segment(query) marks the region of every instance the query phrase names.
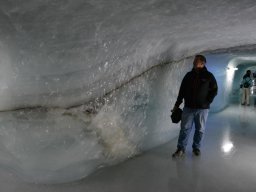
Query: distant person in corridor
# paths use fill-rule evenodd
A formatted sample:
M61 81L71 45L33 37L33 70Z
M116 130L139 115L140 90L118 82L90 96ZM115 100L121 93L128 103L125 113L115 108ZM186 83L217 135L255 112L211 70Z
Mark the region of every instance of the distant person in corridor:
M218 88L216 80L213 74L207 70L205 66L206 62L206 58L202 55L196 55L194 59L192 71L188 72L183 79L180 88L177 100L174 107L173 106L172 112L178 109L184 98L185 102L181 120L181 129L179 135L177 148L176 152L172 155L174 158L184 155L190 133L194 123L195 127L195 132L192 146L194 155L198 156L201 154L200 149L201 145L201 141L203 137L204 132L209 109L212 102L217 93Z
M241 83L240 88L242 88L242 100L241 104L244 105L250 106L250 89L252 86L251 71L249 70L247 70L245 76L244 74L243 79Z
M256 107L256 95L255 91L256 93L255 88L256 76L256 72L254 72L253 75L253 84L252 82L253 86L253 90L254 102L254 107Z

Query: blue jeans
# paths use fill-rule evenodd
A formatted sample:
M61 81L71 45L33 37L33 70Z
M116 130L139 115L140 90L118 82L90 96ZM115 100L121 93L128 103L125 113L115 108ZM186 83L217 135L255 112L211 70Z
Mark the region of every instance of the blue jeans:
M186 106L183 110L181 122L181 128L178 141L178 149L180 149L185 150L188 142L189 136L193 126L194 123L195 125L195 131L193 141L193 146L192 144L193 149L200 149L201 145L201 143L205 129L206 122L208 115L209 109L196 109L186 108Z

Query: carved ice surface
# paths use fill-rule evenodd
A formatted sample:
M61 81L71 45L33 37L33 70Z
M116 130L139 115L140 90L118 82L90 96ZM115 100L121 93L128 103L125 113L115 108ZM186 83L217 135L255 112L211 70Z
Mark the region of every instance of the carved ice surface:
M256 7L254 0L239 1L230 0L204 1L198 0L190 1L186 0L174 1L163 0L151 1L144 0L138 1L114 0L106 1L98 0L94 1L88 0L63 1L59 0L50 1L34 0L21 1L13 0L2 0L0 11L0 92L0 110L31 106L63 107L79 105L112 90L135 76L160 63L181 59L199 52L224 48L255 44L256 40L254 31L256 22L254 15Z
M20 111L1 114L0 119L0 132L1 140L0 151L1 155L0 160L1 164L7 166L12 169L25 180L35 182L55 182L78 179L86 175L92 171L93 167L97 166L101 161L102 156L101 155L102 148L97 142L97 138L96 134L85 129L86 122L81 121L75 119L71 116L62 111L56 110L49 111L41 110L20 110Z
M34 182L50 183L67 182L83 178L99 167L117 163L153 147L166 142L175 136L177 132L178 125L170 125L170 108L175 102L173 96L177 94L178 85L181 80L179 76L183 70L188 70L188 66L186 62L181 62L176 64L157 68L148 72L101 99L96 100L88 105L83 105L69 109L51 108L44 108L24 109L0 113L0 155L0 163L15 171L15 173L27 181ZM174 85L168 84L175 76Z

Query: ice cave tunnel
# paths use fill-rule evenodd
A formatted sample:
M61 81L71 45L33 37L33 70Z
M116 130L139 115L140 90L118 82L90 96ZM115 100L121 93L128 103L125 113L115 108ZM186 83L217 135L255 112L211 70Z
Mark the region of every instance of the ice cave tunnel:
M250 99L251 107L240 106L240 94L239 84L246 70L256 71L256 2L252 0L204 0L129 0L25 0L1 0L0 5L0 166L1 191L85 191L175 191L203 191L211 189L215 191L255 191L254 179L256 175L255 157L256 145L255 109L253 105L255 95L252 87ZM207 67L216 77L219 87L218 94L211 106L203 154L200 160L188 157L182 162L172 162L171 153L176 147L179 125L170 123L170 111L176 100L181 81L185 74L192 69L193 56L199 53L207 57ZM231 143L233 148L230 153L226 153L226 147Z

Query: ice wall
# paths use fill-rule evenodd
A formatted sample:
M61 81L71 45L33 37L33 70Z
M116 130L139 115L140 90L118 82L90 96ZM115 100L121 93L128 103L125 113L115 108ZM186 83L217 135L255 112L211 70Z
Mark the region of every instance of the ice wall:
M213 104L211 107L211 111L214 112L218 112L222 110L226 107L227 107L230 101L230 96L232 88L233 77L233 73L231 75L227 69L229 65L230 62L234 56L234 55L229 54L226 53L222 54L214 54L206 55L207 59L207 65L206 65L209 71L211 71L214 75L218 84L218 93L214 100Z
M30 182L51 183L68 182L83 178L99 167L110 165L117 163L153 147L166 142L175 137L178 131L178 125L171 123L170 116L170 110L173 106L175 102L181 80L185 73L191 69L191 60L185 60L180 62L155 68L118 89L100 100L96 100L90 104L69 109L51 108L44 108L26 109L0 113L0 165L8 167L23 179Z

